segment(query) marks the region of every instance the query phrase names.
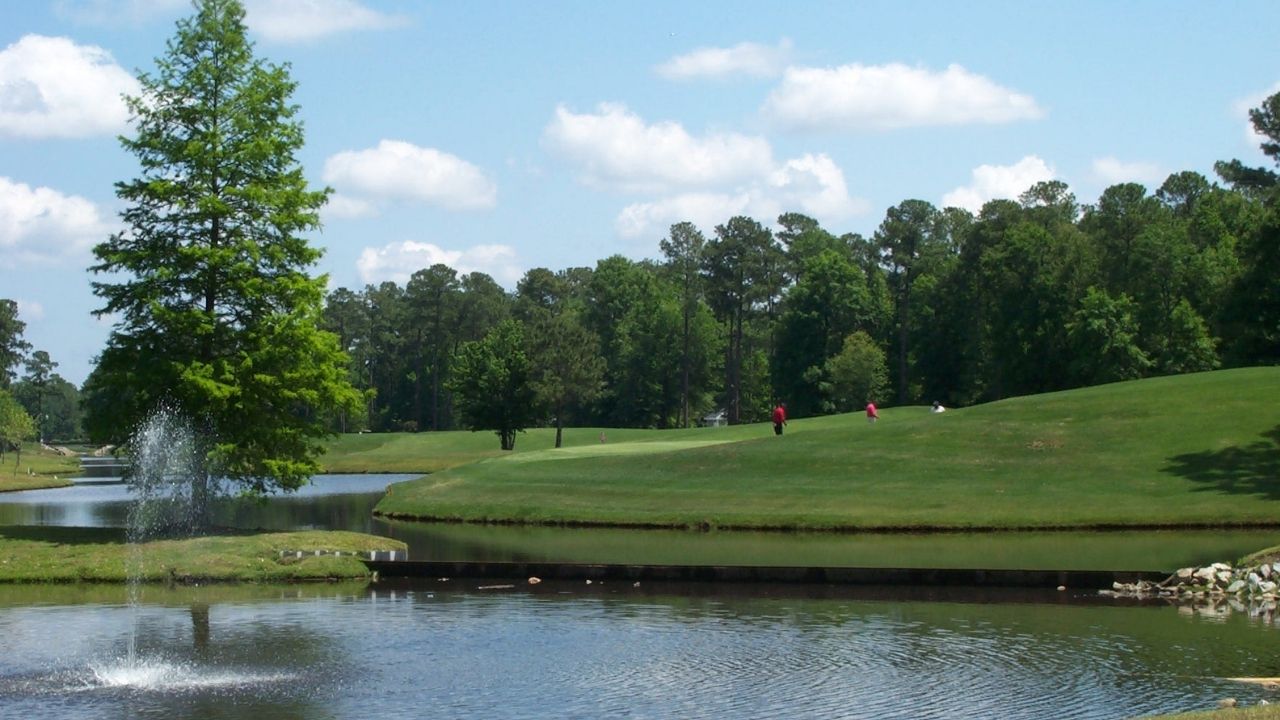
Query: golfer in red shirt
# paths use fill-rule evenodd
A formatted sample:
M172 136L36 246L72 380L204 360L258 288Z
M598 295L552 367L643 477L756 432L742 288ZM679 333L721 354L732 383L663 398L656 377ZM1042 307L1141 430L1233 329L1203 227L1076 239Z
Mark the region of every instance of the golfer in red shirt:
M786 408L785 403L780 403L773 411L772 418L774 429L776 435L783 435L783 427L786 425Z
M866 406L866 415L869 423L875 423L878 419L878 415L876 407L873 402L869 402Z

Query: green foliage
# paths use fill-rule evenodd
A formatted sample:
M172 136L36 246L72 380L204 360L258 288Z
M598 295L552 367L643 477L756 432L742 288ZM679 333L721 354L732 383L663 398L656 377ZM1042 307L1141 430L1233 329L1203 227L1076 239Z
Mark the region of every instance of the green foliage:
M7 391L0 389L0 461L2 461L6 450L12 447L16 456L13 474L16 476L21 459L22 443L36 437L36 425L33 419Z
M15 300L0 298L0 389L7 389L14 377L13 369L21 363L25 353L31 346L22 337L26 326L18 317L18 308Z
M468 342L461 346L454 359L454 371L448 385L455 394L464 421L473 430L495 430L503 450L514 450L516 434L532 424L536 407L534 390L530 380L530 362L526 353L522 327L518 321L507 320L498 324L481 340Z
M1137 345L1137 325L1134 316L1135 304L1126 294L1114 299L1102 289L1090 287L1067 326L1068 339L1074 350L1072 368L1074 377L1084 386L1139 378L1152 363Z
M823 368L828 390L829 412L848 412L864 406L867 402L878 401L884 398L889 388L889 379L885 353L866 332L858 331L845 338L841 352L827 360Z
M331 416L358 406L359 396L348 383L344 359L334 336L318 328L325 279L306 274L321 255L301 235L316 228L327 191L310 191L295 156L304 143L287 69L257 60L245 36L244 8L235 0L200 0L194 16L181 20L154 74L140 75L141 95L127 98L137 135L121 142L140 162L141 176L116 185L126 228L95 248L94 272L109 274L110 281L94 282L94 290L106 303L97 313L120 318L87 385L89 430L98 439L119 441L160 403L172 403L192 418L212 439L208 454L220 472L253 492L298 488L314 471Z

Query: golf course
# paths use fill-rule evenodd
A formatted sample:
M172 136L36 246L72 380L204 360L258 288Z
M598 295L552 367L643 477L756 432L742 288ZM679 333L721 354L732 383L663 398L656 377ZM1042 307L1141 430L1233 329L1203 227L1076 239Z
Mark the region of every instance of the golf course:
M925 407L884 408L878 423L868 423L860 413L794 420L778 438L767 424L673 430L568 429L564 448L552 448L553 430L533 430L520 436L514 452L502 453L493 434L464 432L344 436L336 441L324 461L327 471L424 472L429 476L393 486L376 511L390 517L456 521L740 529L858 530L919 530L1259 526L1280 524L1280 368L1249 368L1142 380L1011 399L934 414Z

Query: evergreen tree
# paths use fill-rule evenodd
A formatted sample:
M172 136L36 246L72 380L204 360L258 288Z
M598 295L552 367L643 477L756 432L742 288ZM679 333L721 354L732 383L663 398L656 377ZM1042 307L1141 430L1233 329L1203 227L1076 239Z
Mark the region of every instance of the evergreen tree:
M127 99L137 134L120 142L141 164L140 176L116 184L125 229L96 246L94 271L110 278L93 286L105 303L97 314L119 317L91 379L96 401L90 404L89 426L97 439L121 441L140 420L162 403L173 403L208 435L206 455L217 473L256 493L298 488L316 471L329 416L344 407L358 406L358 395L347 381L345 361L333 335L318 328L325 279L307 274L321 255L301 235L317 228L327 191L310 190L295 156L303 144L303 132L290 99L295 87L286 68L258 60L245 36L244 9L238 0L199 0L193 16L180 21L154 73L140 75L141 95Z

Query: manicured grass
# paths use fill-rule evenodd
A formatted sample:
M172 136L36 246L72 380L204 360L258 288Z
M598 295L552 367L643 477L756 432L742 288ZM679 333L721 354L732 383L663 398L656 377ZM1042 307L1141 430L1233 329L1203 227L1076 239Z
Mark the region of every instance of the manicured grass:
M36 443L24 443L19 461L18 453L6 452L0 467L0 492L68 486L72 483L68 478L77 475L80 471L80 464L78 458L65 456L43 449Z
M457 431L410 433L373 433L340 435L330 444L320 461L324 471L330 473L435 473L484 459L522 455L554 448L555 429L539 428L518 434L514 452L501 451L495 433L487 431ZM629 429L585 428L566 429L562 437L564 449L607 448L606 452L638 443L669 442L674 439L704 439L711 437L724 441L748 439L759 434L754 426L733 427L662 431Z
M261 582L368 577L368 568L354 557L280 557L280 550L363 552L405 548L403 542L350 532L318 531L248 534L225 534L173 540L160 540L134 545L126 544L122 530L114 528L88 528L9 526L0 528L0 582L123 582L131 576L150 582L187 582L220 581Z
M793 421L780 439L764 424L731 428L623 434L603 445L581 440L565 450L526 450L504 457L490 457L391 488L376 510L385 515L451 520L693 527L835 529L1030 528L1136 526L1280 525L1280 368L1253 368L1146 380L1007 400L933 416L923 407L889 408L873 426L858 414ZM447 455L449 437L432 438Z

